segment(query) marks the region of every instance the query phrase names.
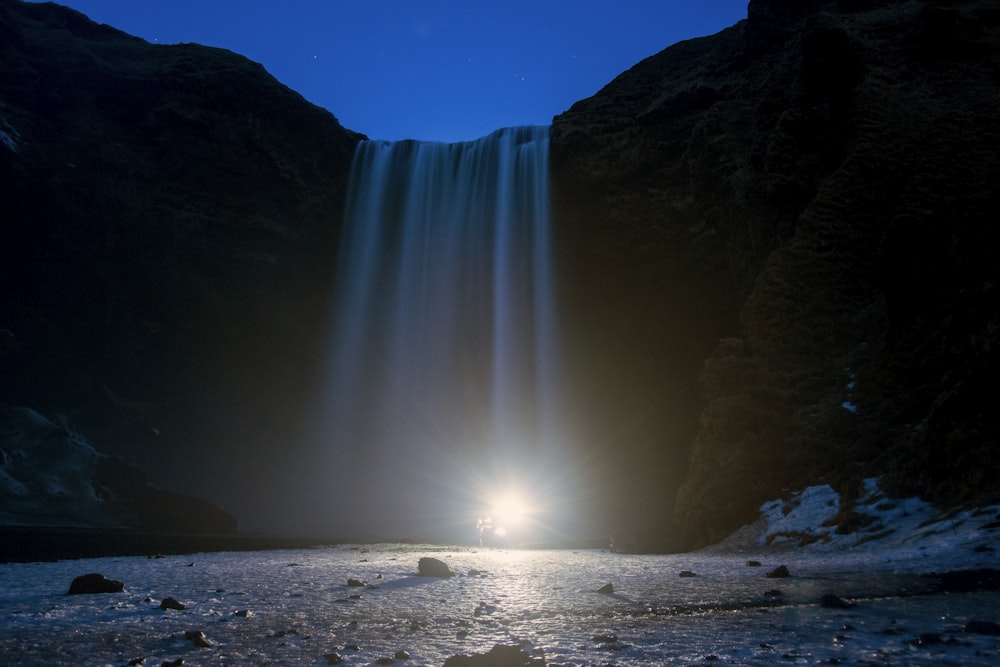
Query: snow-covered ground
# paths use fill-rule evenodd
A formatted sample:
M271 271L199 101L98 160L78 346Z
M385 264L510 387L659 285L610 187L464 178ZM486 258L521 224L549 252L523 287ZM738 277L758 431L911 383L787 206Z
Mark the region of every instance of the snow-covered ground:
M521 642L549 665L791 664L1000 665L1000 636L965 631L970 621L1000 622L1000 592L940 593L935 572L997 567L1000 506L945 517L917 501L893 502L879 495L873 481L861 510L876 518L862 534L824 538L823 520L837 511L837 497L826 487L808 489L789 502L764 505L762 520L715 548L684 555L630 555L597 550L487 550L468 547L387 544L244 553L220 553L160 558L114 558L0 565L0 663L14 665L125 665L139 657L149 666L182 659L185 665L325 665L334 652L348 665L366 665L394 658L397 665L441 665L449 655L487 652L493 645ZM74 576L95 571L126 583L123 594L66 595ZM416 576L418 558L429 555L447 562L458 575L447 580ZM812 533L807 547L790 547L790 537L767 540L777 533ZM182 610L161 610L160 601L171 596L187 606ZM828 593L854 605L841 608L821 604ZM201 630L210 646L198 647L184 634ZM782 564L792 576L772 579L764 575ZM368 587L348 586L348 579L364 580ZM596 591L610 582L612 594ZM407 650L409 661L392 657Z

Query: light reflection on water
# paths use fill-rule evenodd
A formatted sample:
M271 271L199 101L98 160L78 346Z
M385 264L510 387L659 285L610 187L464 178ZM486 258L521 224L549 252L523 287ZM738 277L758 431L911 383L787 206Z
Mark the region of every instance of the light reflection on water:
M417 545L375 545L290 551L202 554L155 559L129 558L0 565L0 652L6 664L121 665L143 656L148 666L183 657L186 665L325 664L324 655L336 650L348 664L365 665L404 649L414 657L410 664L441 664L454 653L485 652L496 643L529 642L552 664L682 664L715 654L721 661L762 664L871 659L909 664L938 664L943 654L964 664L990 664L1000 653L998 638L961 634L961 642L916 650L908 642L928 631L946 636L972 618L991 619L1000 602L999 594L911 595L928 590L928 580L911 572L845 562L835 557L808 560L786 553L752 569L741 556L702 554L667 556L626 555L595 551L527 551L446 549ZM125 594L66 596L72 578L92 570L126 582ZM449 580L416 577L417 558L426 555L442 559L458 574ZM858 599L857 607L842 610L821 608L818 601L825 592ZM188 630L203 630L213 648L196 648L183 635ZM161 612L158 601L171 595L188 606L184 611ZM767 579L764 572L785 562L793 574L789 579ZM370 587L348 587L348 578L366 581ZM609 596L595 591L608 582L615 588ZM781 598L764 595L770 588L782 590ZM698 576L679 577L685 569Z

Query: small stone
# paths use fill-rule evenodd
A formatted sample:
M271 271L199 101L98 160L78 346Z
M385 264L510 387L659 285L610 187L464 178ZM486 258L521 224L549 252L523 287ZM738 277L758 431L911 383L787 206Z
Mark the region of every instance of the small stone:
M146 660L144 657L139 657L131 660L127 663L131 667L137 667L145 664Z
M355 600L359 600L363 597L359 594L351 594L348 599Z
M834 608L843 609L852 608L854 604L835 595L831 594L824 594L821 599L821 606L827 608Z
M238 610L233 612L233 615L237 617L247 618L253 616L253 612L247 608L243 610Z
M190 630L185 632L184 637L197 647L206 648L211 648L211 644L207 640L205 633L197 630Z
M389 665L395 663L394 659L387 657L380 657L373 662L378 665Z
M183 610L187 607L174 598L172 597L167 597L161 601L160 606L160 610Z
M679 577L684 578L688 578L694 577L698 576L692 571L686 570L679 572Z
M411 655L405 650L399 650L395 652L393 657L397 660L403 660L403 661L411 659Z
M790 576L790 573L788 569L785 565L782 565L769 572L764 576L767 578L785 578Z
M945 643L941 636L935 633L924 633L911 643L915 646L921 648L938 645Z
M748 567L759 567L762 565L760 561L754 560L748 560L746 564L747 564Z
M781 590L777 589L770 589L764 592L764 597L775 598L780 598L784 596L784 594Z
M179 659L164 661L160 667L181 667L184 663L184 658L177 658Z
M361 580L353 578L349 578L347 584L350 587L363 587L367 585L367 583Z
M991 621L971 620L962 628L965 633L1000 636L1000 624Z
M476 618L484 614L490 614L496 611L497 607L494 605L488 604L484 602L480 602L475 610L474 610L473 614Z
M75 578L71 583L68 594L94 594L122 592L124 589L124 584L119 581L106 578L104 575L97 573L89 573Z
M608 583L600 587L597 592L602 594L609 595L613 593L614 589L612 584Z
M343 662L343 657L339 653L335 652L324 654L324 659L328 665L335 665L339 664Z
M592 640L597 643L613 643L618 641L618 636L611 634L602 634L593 636Z

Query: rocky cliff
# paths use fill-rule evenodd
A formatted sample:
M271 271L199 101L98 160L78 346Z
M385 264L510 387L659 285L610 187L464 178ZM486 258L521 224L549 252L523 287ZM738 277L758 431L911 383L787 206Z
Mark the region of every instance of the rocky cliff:
M647 340L653 355L690 354L708 333L718 339L695 373L662 378L700 396L700 413L673 513L689 544L710 543L754 517L760 502L807 483L828 481L851 498L864 475L884 474L896 491L918 493L941 503L976 502L998 494L997 418L989 388L997 374L996 346L1000 340L1000 266L993 257L1000 200L1000 11L991 2L797 2L752 0L747 20L717 35L675 45L639 64L553 121L552 152L564 232L591 259L568 259L569 266L590 267L610 257L616 273L645 293L633 328L648 330L649 312L683 291L702 293L700 301L671 311L684 322ZM578 296L580 321L598 323L597 306ZM729 303L739 304L731 321L725 317Z
M677 525L687 546L708 543L753 519L762 500L824 481L846 498L840 520L851 524L850 500L864 477L882 475L889 491L919 493L942 504L996 499L1000 470L995 450L999 428L991 394L1000 324L994 223L1000 206L1000 13L990 1L752 0L746 20L719 34L678 44L648 58L554 120L551 143L562 344L567 368L566 399L578 421L569 427L602 508L594 522L642 532L645 547L661 547ZM238 496L266 517L278 477L298 465L300 426L317 378L344 186L357 135L237 54L194 45L152 46L57 5L0 0L0 174L4 195L0 253L0 401L61 415L102 449L185 491L208 489L222 503Z
M354 146L362 137L272 78L261 66L231 52L189 44L154 46L61 6L5 0L0 3L0 179L4 191L0 243L0 401L61 416L105 451L148 471L154 481L187 492L214 488L225 502L224 480L245 479L246 467L276 465L293 453L272 444L251 465L242 454L261 441L279 442L293 430L308 391L324 321L344 187Z
M0 525L12 525L119 529L123 528L191 534L209 533L214 535L234 533L238 527L235 517L204 500L183 496L149 484L144 473L118 460L100 453L80 434L63 424L57 424L30 409L2 406L0 410Z

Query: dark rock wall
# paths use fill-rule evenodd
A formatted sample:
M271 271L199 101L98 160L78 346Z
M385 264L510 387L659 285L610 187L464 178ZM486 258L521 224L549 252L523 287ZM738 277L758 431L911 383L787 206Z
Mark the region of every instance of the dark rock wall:
M308 391L328 310L326 302L349 164L360 135L343 129L335 118L277 82L261 66L231 52L189 44L160 46L129 36L60 6L3 0L0 4L0 128L6 139L0 146L0 179L4 193L0 243L0 330L0 400L63 415L110 454L123 455L159 481L192 489L221 488L239 478L248 460L292 455L273 444L294 427Z
M1000 12L989 2L762 2L750 2L747 20L717 35L676 45L640 64L554 120L552 147L561 232L583 251L566 261L572 286L600 256L619 256L618 272L650 266L635 291L645 290L645 312L632 312L639 330L674 280L704 292L704 302L671 312L685 323L661 338L655 355L687 354L703 346L705 334L717 338L699 371L663 380L700 394L700 414L673 514L689 545L714 541L753 517L761 501L806 484L826 480L851 495L861 476L885 472L897 491L917 492L945 504L997 497L997 422L988 380L996 376L995 353L1000 322L995 256L1000 156ZM580 322L599 323L598 305L579 298L576 313ZM724 316L732 302L739 303L739 319Z
M678 44L642 62L553 121L551 153L568 438L578 450L575 472L592 487L594 526L631 534L648 549L707 543L752 519L760 502L812 482L828 481L850 496L861 476L884 473L894 489L952 504L995 496L1000 474L993 381L1000 328L995 226L1000 178L1000 13L991 2L753 0L746 21L713 36ZM154 46L55 5L0 0L0 176L4 194L0 245L0 400L62 415L102 447L182 491L213 489L213 499L249 498L264 515L277 480L297 457L298 430L317 376L343 194L353 148L361 138L239 55L194 45Z
M149 484L145 473L116 459L97 452L83 436L27 408L0 406L0 522L14 525L71 526L93 529L127 529L192 534L222 534L236 532L238 525L235 517L204 500L178 494Z

